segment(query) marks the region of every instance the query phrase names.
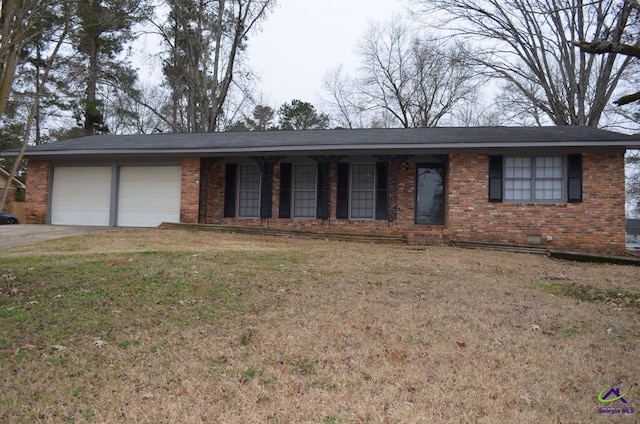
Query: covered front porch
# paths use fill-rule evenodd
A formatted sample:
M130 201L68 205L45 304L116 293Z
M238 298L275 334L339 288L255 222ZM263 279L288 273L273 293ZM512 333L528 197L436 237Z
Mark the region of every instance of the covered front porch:
M448 155L429 156L387 155L363 156L325 156L201 158L191 165L199 171L197 219L182 217L182 222L275 228L296 228L310 230L328 230L377 234L395 234L410 238L415 234L421 234L420 238L426 242L440 244L446 241L447 207L446 209Z

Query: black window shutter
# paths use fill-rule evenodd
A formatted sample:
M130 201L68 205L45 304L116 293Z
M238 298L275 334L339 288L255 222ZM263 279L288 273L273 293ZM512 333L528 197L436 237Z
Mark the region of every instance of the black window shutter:
M337 176L336 183L337 187L336 198L336 219L348 219L349 215L349 163L337 163Z
M237 164L233 163L228 163L230 164L226 164L225 175L225 184L224 207L224 217L235 217L236 201L236 184Z
M376 162L376 178L375 219L384 220L388 217L387 201L388 179L388 164L385 162Z
M316 219L329 219L330 211L330 189L331 191L330 180L331 164L328 162L319 162L317 168L317 196Z
M573 203L582 202L583 198L582 187L582 156L578 154L572 154L567 156L568 188L568 202Z
M290 218L291 216L292 183L292 163L280 163L280 193L279 214L279 218Z
M489 156L489 202L502 202L503 198L503 156Z

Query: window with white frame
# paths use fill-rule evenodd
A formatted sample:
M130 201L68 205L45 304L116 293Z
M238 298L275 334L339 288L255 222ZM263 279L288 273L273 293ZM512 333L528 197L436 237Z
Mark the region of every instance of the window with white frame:
M256 165L239 165L238 182L238 217L259 217L260 213L260 168Z
M562 156L545 156L543 157L505 157L504 166L504 200L512 202L561 202L564 198L564 161Z
M351 164L351 209L351 218L356 219L374 219L375 194L375 164Z
M316 206L316 198L317 174L316 165L311 164L307 165L300 164L293 167L293 218L315 218L317 209Z

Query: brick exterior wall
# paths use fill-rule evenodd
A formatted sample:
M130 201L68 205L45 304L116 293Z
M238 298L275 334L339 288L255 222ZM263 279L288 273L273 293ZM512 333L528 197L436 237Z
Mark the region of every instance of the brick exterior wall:
M199 209L200 183L200 158L184 158L182 161L181 191L180 223L198 223Z
M583 154L583 202L577 203L539 204L515 203L488 203L488 155L451 155L449 169L448 224L453 240L500 243L511 245L529 245L540 239L542 248L618 254L625 250L625 227L624 154Z
M331 166L331 195L330 220L278 218L279 209L280 163L274 166L273 187L272 219L224 218L225 162L216 162L211 165L208 181L200 181L200 158L185 158L182 162L180 220L185 223L198 223L200 184L207 184L206 223L251 226L320 229L328 231L403 234L414 244L442 244L451 241L461 241L518 245L533 245L551 249L618 254L625 250L625 233L624 154L611 154L586 154L582 155L583 177L583 202L549 204L493 203L488 201L488 155L456 154L449 156L446 184L446 224L432 226L416 225L414 213L416 177L416 165L413 161L399 168L397 196L397 219L394 223L386 220L339 220L335 218L337 166ZM29 161L28 165L25 209L26 223L46 223L48 202L49 161Z
M50 165L48 161L39 161L29 160L27 166L25 201L25 213L26 223L31 224L47 224L48 197L49 191L49 177Z
M398 219L395 223L384 220L350 220L336 219L336 195L337 167L334 163L331 168L331 193L330 220L289 218L279 219L280 179L280 164L278 163L274 166L273 177L273 189L272 218L268 219L236 218L225 218L223 213L224 207L225 163L217 163L213 165L209 183L209 193L207 223L231 225L250 225L267 226L273 228L305 228L315 230L353 231L398 234L405 234L414 227L413 202L415 184L413 180L415 172L415 164L411 164L408 170L401 169L398 176L399 185L398 190ZM407 180L412 180L408 184Z
M274 170L272 219L223 218L225 177L225 163L215 163L210 176L207 223L282 228L299 228L378 233L405 234L411 244L435 245L458 241L541 247L550 249L619 254L624 251L625 218L624 201L624 154L583 154L583 202L548 204L493 203L488 201L488 155L449 155L446 188L446 225L416 225L414 212L416 179L416 164L412 162L399 170L397 195L398 207L396 223L383 220L339 220L335 218L337 166L332 166L330 220L278 218L280 167L276 164Z

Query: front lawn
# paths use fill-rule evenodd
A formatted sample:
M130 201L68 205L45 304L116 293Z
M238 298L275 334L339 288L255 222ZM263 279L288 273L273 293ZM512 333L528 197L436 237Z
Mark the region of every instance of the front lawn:
M109 232L56 240L0 252L0 422L283 423L379 423L456 422L483 423L604 422L626 415L626 423L640 420L640 389L632 386L640 381L640 269L631 266L573 263L535 255L449 248L412 249L408 247L169 230L133 230ZM612 386L626 392L628 404L598 402L598 394ZM635 414L606 414L604 409L635 407Z

